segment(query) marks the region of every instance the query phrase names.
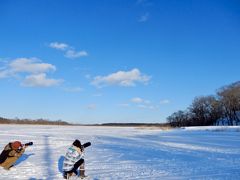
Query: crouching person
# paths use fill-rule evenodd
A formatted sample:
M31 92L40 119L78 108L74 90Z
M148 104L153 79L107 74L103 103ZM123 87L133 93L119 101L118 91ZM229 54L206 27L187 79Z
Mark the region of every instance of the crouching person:
M5 146L5 147L0 156L0 167L1 165L4 169L9 170L14 164L21 156L25 151L25 149L27 146L21 144L21 142L17 141L13 142L11 142Z
M74 175L78 176L78 170L80 167L80 177L82 178L86 177L84 171L84 147L79 140L75 140L71 146L68 149L63 162L63 175L65 179L69 179L70 176Z

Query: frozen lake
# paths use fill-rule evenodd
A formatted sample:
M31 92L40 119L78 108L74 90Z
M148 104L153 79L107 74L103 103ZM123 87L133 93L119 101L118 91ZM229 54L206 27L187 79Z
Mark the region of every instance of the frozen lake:
M0 125L0 146L1 151L7 143L11 141L18 140L25 143L30 141L34 141L34 146L27 148L25 153L13 168L9 171L0 168L0 179L4 180L9 179L23 179L34 180L47 179L51 180L56 179L63 179L61 172L62 163L66 150L75 139L80 139L82 143L89 141L92 142L92 146L86 149L85 153L86 169L86 174L89 175L89 179L97 180L128 179L206 179L240 179L240 127L230 128L191 128L165 131L144 129L112 127L54 126L10 125Z

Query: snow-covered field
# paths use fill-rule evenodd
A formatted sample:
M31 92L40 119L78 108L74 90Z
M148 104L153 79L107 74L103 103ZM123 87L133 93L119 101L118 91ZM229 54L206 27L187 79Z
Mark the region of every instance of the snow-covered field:
M56 179L62 179L61 169L64 155L68 146L77 138L83 142L92 141L92 146L86 149L85 162L86 160L86 173L91 179L96 180L121 179L125 180L132 179L197 179L240 179L240 127L230 128L211 128L207 127L199 128L187 128L167 131L129 128L101 127L85 127L55 126L6 125L0 125L0 146L1 150L9 141L18 140L23 142L34 141L34 146L28 148L25 153L13 168L9 171L0 168L0 180L24 179L33 180L47 179L51 180Z

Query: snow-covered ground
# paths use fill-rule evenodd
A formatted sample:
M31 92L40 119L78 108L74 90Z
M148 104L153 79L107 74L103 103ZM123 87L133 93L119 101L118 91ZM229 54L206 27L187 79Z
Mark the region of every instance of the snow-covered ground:
M92 141L92 146L86 149L85 162L86 160L86 173L92 180L139 179L219 179L240 179L240 127L231 128L221 127L211 128L207 127L199 128L185 128L167 131L129 128L101 127L81 127L59 126L41 126L19 125L0 125L0 146L1 150L9 141L18 140L23 142L34 141L34 146L28 148L25 153L13 168L9 171L0 168L0 180L24 179L33 180L47 179L51 180L56 179L62 179L61 169L64 155L69 145L77 138L83 142Z

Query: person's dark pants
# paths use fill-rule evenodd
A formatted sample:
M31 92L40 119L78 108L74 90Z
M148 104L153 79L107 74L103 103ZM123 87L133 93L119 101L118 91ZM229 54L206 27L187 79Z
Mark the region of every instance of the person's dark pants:
M81 159L75 163L73 169L69 171L65 172L68 173L75 173L77 176L78 172L77 174L77 169L84 163L84 159Z

